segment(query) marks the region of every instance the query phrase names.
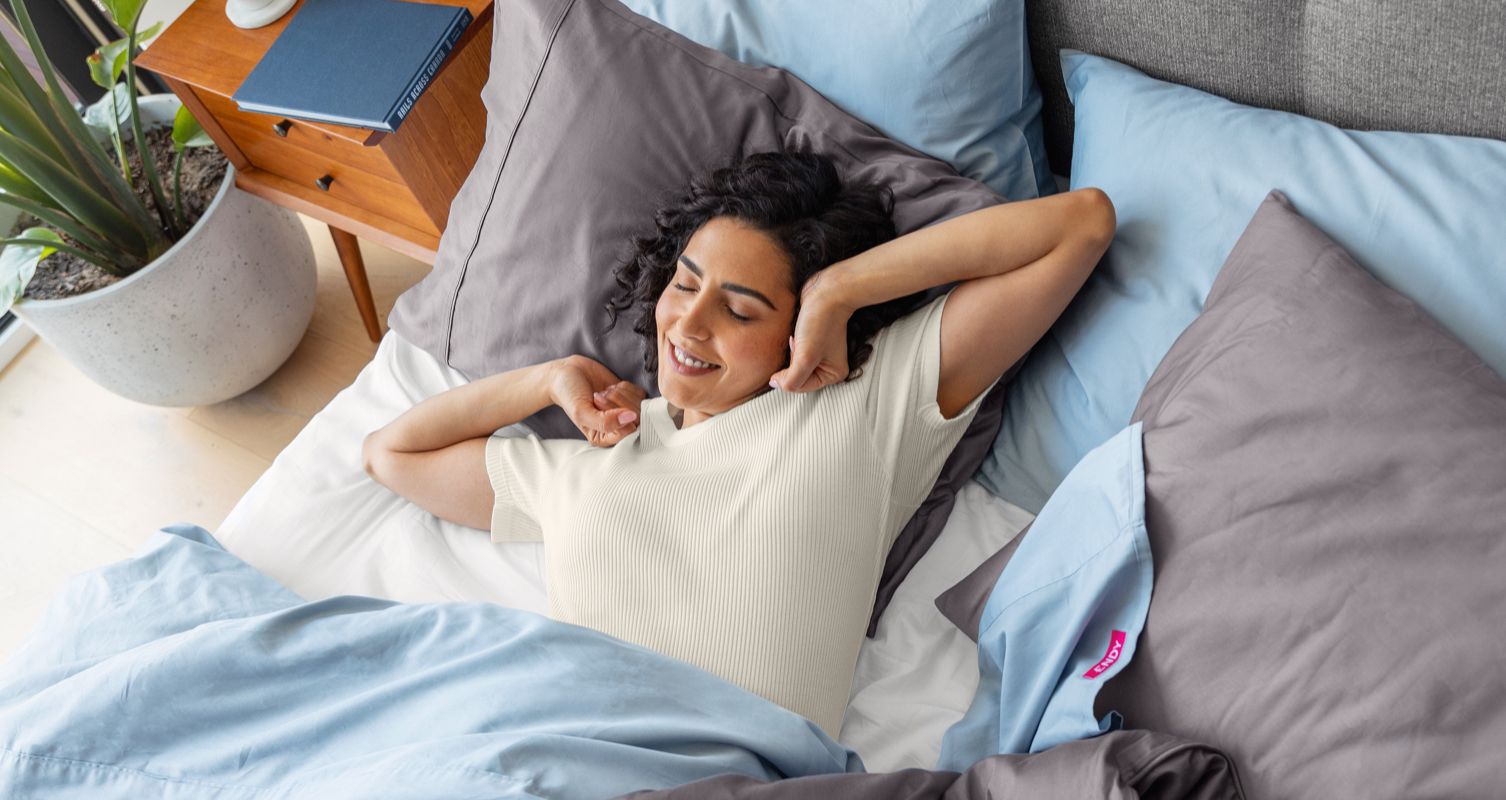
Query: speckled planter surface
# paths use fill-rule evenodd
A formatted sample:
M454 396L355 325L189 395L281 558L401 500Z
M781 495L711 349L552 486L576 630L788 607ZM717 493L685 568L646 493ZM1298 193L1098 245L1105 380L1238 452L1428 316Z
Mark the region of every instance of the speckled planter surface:
M237 396L269 377L292 354L310 323L315 303L316 265L312 244L297 214L234 188L234 166L229 166L219 192L188 234L153 263L109 287L73 297L53 300L23 300L12 307L15 313L92 380L112 392L143 403L168 406L207 405Z

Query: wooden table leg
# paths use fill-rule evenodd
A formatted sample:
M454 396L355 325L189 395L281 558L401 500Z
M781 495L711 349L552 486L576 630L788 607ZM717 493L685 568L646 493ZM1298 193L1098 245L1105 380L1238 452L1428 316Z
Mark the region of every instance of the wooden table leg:
M372 342L377 343L381 337L381 329L359 247L357 238L352 234L331 225L329 229L367 332Z

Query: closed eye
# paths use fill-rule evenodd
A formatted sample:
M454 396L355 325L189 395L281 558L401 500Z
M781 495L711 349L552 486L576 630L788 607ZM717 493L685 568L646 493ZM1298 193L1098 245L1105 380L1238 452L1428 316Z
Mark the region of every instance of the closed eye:
M745 322L750 321L750 317L743 316L732 310L731 306L726 306L729 314L734 318L741 322ZM693 293L696 290L676 283L672 286L680 291Z

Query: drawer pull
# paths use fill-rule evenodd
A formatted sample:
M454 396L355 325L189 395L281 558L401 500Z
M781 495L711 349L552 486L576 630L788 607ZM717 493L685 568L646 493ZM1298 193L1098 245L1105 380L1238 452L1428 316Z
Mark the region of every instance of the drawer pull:
M327 174L315 180L315 183L321 190L328 191L330 186L333 182L334 178L332 175Z
M284 119L272 126L273 129L276 134L281 137L286 137L292 123L289 119Z

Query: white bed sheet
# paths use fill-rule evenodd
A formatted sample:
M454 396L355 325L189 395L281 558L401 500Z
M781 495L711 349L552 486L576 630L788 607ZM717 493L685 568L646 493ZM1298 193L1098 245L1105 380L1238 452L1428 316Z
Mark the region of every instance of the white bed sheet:
M542 544L529 542L492 543L485 532L441 520L372 481L362 470L361 448L364 437L425 398L466 382L458 372L389 330L371 363L306 426L234 508L215 535L228 549L308 600L352 593L409 602L485 601L547 614ZM859 753L870 773L935 765L944 731L963 715L977 686L976 646L937 611L932 600L1017 534L1032 518L1029 513L991 495L974 481L963 488L942 535L899 588L881 618L875 638L864 641L855 672L852 694L839 739ZM506 435L527 435L520 423L498 431Z

